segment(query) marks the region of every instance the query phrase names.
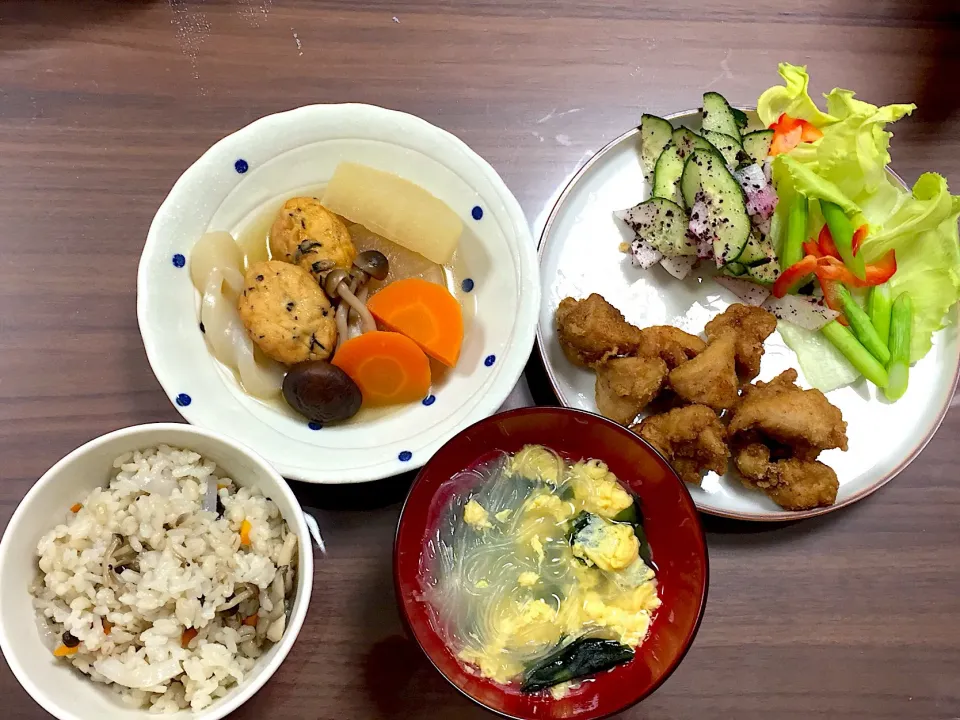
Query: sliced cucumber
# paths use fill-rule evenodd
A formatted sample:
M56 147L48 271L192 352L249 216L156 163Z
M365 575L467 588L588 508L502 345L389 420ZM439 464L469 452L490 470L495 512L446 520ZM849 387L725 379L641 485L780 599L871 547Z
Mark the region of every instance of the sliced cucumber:
M667 199L675 202L679 200L678 183L684 169L684 158L677 145L670 141L658 158L653 175L653 185L652 196Z
M644 114L641 118L640 130L641 140L641 158L644 168L645 175L648 179L652 177L657 160L669 142L674 128L669 121L654 115Z
M738 263L748 268L764 264L769 261L770 253L767 247L770 243L757 232L755 230L751 234L743 250L737 260ZM772 244L769 249L772 252Z
M685 201L691 193L694 200L702 200L706 206L706 223L713 237L714 257L719 267L738 258L750 237L751 221L746 209L745 197L739 184L726 167L722 157L711 152L698 149L690 155L684 167L681 182Z
M738 277L743 275L747 272L747 268L743 265L736 261L729 263L723 267L723 273L734 277Z
M697 255L697 249L687 235L687 227L690 223L685 210L674 202L660 197L653 197L619 215L633 230L639 239L649 244L668 257L676 255Z
M737 108L730 107L738 127L741 132L741 136L743 134L743 130L747 128L749 124L749 117L745 112Z
M707 130L704 134L705 139L709 141L720 153L728 166L735 167L738 163L738 155L742 150L739 139L725 134Z
M767 262L747 269L747 275L758 283L765 284L771 284L775 282L780 274L780 268L774 259Z
M769 154L770 147L772 143L774 135L774 131L769 129L764 130L759 130L748 133L743 136L743 149L758 165L762 166Z
M638 239L648 244L665 256L696 255L696 248L687 236L687 229L689 222L686 212L681 206L666 198L654 197L618 214L634 231Z
M703 130L724 133L739 140L741 136L739 126L735 114L726 99L718 93L708 92L703 95L702 122Z
M775 282L780 273L780 269L775 250L771 241L754 230L738 261L745 266L748 276L760 283L767 284Z
M719 149L709 141L703 137L684 127L681 127L674 130L672 134L672 142L679 148L681 155L685 158L695 149L704 149L719 153Z

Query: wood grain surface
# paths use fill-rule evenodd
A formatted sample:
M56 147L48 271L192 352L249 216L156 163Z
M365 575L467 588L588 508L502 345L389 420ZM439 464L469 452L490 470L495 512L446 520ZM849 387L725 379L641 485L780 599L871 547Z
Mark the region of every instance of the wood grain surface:
M877 103L916 100L921 110L898 125L893 165L910 182L923 170L937 169L960 189L960 125L956 111L960 34L953 3L827 0L630 2L626 0L408 0L404 2L341 0L161 0L151 1L0 0L0 527L36 478L68 451L102 433L131 424L180 419L149 370L134 314L137 261L152 215L177 177L214 141L263 115L309 103L360 101L412 112L460 136L498 169L536 228L558 190L588 156L637 121L642 111L661 113L697 106L703 89L717 89L735 102L751 103L775 78L778 60L809 64L818 92L842 85ZM677 672L655 695L622 717L673 720L725 718L960 719L960 411L954 404L940 432L916 462L879 493L849 509L801 523L765 527L703 518L709 533L711 584L707 613L695 645ZM393 599L390 550L400 505L411 477L354 488L296 487L304 505L317 509L331 552L317 562L312 606L298 642L276 676L234 717L284 719L398 718L431 719L488 716L449 687L404 636ZM0 663L0 717L30 720L46 716ZM527 373L529 391L538 402L552 402L535 357ZM510 402L521 405L531 397L523 385Z

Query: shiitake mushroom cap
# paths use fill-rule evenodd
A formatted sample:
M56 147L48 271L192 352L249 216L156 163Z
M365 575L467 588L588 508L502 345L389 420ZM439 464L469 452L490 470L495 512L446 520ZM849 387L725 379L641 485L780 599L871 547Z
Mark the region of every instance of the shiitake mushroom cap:
M283 395L287 403L295 410L310 420L326 424L346 420L353 416L359 411L362 401L361 391L354 381L341 369L326 361L319 360L302 362L291 367L284 379L282 386Z

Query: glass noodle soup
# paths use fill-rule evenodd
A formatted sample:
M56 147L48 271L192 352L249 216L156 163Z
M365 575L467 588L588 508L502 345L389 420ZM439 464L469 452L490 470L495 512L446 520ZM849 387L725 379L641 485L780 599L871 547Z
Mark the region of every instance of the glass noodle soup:
M645 537L638 502L599 459L570 462L543 446L527 446L514 455L502 454L454 477L437 497L446 499L438 527L422 555L422 580L435 627L458 658L484 677L531 693L549 688L556 697L562 695L575 681L630 660L645 637L660 602L654 566Z

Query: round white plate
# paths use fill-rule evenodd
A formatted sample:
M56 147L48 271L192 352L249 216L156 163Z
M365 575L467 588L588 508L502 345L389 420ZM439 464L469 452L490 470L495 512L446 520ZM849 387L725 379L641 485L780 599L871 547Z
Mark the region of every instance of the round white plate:
M552 387L563 405L596 412L593 372L570 365L561 350L556 337L554 313L563 297L582 298L595 292L603 296L637 326L669 324L699 335L706 323L738 298L712 280L691 277L679 282L658 266L646 271L633 267L628 256L619 251L619 243L632 240L632 233L612 215L615 210L631 207L649 196L639 155L639 133L635 128L610 143L583 166L561 195L546 222L540 241L541 273L544 285L537 338ZM788 520L827 513L865 497L891 479L917 456L939 427L949 405L960 368L960 346L956 305L951 311L948 327L934 335L932 351L912 368L908 392L893 405L864 380L826 394L848 423L849 451L825 451L819 459L835 469L841 484L835 506L800 512L783 511L761 492L746 489L732 470L722 477L709 472L700 487L688 486L700 510L711 514L749 520ZM759 380L769 380L791 366L801 370L794 354L776 333L767 340ZM699 111L670 116L674 124L699 128Z
M518 380L532 348L541 296L535 246L520 206L494 170L459 139L417 117L372 106L346 104L308 106L263 118L216 143L181 176L154 217L141 258L138 277L138 319L148 359L163 388L186 421L227 434L257 451L288 478L317 483L344 483L376 480L418 467L459 430L497 411ZM470 282L465 285L476 304L476 314L468 329L458 365L443 378L424 402L402 407L365 421L320 428L279 404L265 404L243 393L234 376L211 357L198 326L199 296L189 278L189 255L195 241L207 230L229 230L237 236L267 208L308 189L327 183L341 160L355 161L396 174L425 188L459 214L465 226L458 251Z

